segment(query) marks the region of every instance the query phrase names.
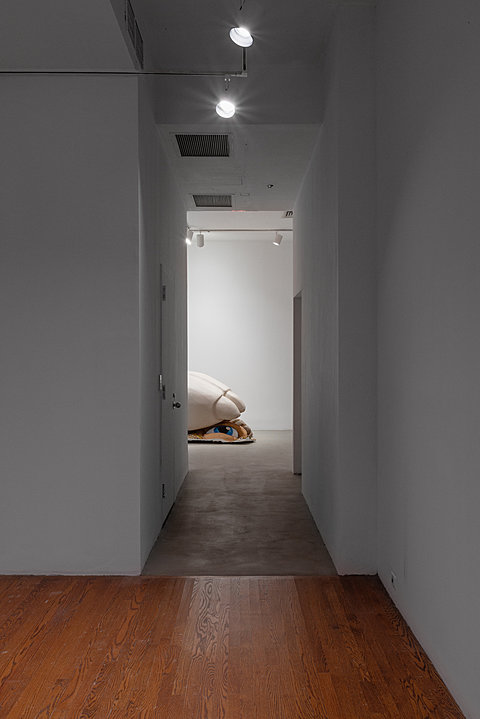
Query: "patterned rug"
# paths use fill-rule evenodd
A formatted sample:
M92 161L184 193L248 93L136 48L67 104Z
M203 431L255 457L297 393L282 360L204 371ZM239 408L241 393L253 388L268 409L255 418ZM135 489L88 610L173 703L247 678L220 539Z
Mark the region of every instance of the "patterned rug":
M190 431L188 434L188 442L193 443L251 443L256 441L253 435L251 428L242 420L236 419L237 420L223 421L209 427Z

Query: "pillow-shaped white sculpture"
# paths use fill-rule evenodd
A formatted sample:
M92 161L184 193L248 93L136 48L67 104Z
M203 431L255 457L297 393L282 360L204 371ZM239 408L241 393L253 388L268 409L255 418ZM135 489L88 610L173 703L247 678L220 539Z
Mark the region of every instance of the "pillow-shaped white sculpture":
M204 428L225 420L232 420L238 418L245 409L245 405L242 401L228 386L205 374L197 372L189 372L188 379L188 431Z

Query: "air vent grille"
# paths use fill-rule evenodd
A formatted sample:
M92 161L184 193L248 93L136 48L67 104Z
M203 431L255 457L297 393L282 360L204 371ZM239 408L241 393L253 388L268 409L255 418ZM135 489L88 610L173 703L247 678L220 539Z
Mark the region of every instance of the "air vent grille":
M138 26L130 0L126 0L125 9L125 23L138 60L142 69L144 66L144 48L143 39Z
M232 195L199 195L195 194L193 197L196 207L232 207Z
M181 157L230 157L229 137L227 134L175 134Z

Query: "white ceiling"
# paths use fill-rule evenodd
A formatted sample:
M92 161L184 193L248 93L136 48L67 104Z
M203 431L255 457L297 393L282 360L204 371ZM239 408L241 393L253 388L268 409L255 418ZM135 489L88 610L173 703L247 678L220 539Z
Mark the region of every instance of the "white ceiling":
M209 226L218 230L246 230L259 229L260 231L272 228L279 230L288 230L292 228L292 218L284 218L284 213L280 211L261 211L255 212L223 210L210 211L206 210L196 210L187 212L188 222L189 226L193 229L200 229Z
M292 218L285 218L283 211L243 211L221 210L210 211L206 210L195 210L187 212L187 219L188 227L194 231L202 231L205 235L205 241L260 241L273 242L276 230L282 235L283 241L288 242L292 240L292 229L293 223Z
M262 211L284 211L292 208L311 155L322 118L322 65L326 44L339 0L158 0L131 0L144 41L147 72L162 73L174 71L197 73L219 73L214 76L186 76L156 75L151 78L155 115L162 140L188 210L195 208L191 194L231 194L233 210ZM2 0L2 22L0 26L0 69L50 69L68 71L87 69L105 71L132 69L132 51L122 18L126 0ZM228 133L233 151L228 158L181 158L175 145L174 133ZM237 114L230 120L222 120L215 113L215 104L224 91L223 73L242 69L242 50L232 43L228 35L230 27L241 24L250 28L255 42L247 52L247 77L232 77L228 95L237 103Z
M252 211L284 211L292 208L314 147L322 117L322 63L337 4L334 0L244 0L241 11L242 0L180 0L160 3L155 0L132 0L144 39L147 68L165 72L174 71L198 73L219 72L219 76L159 76L154 79L155 115L164 144L188 210L194 209L193 194L232 194L232 209ZM227 158L181 158L175 142L175 133L228 133L232 143L232 156ZM215 114L215 104L224 93L223 73L242 69L242 51L229 38L230 27L239 25L249 27L255 42L247 51L247 77L232 77L227 95L237 104L236 117L223 121Z
M310 157L312 148L318 133L318 125L245 125L234 120L202 125L188 124L158 125L170 163L174 169L188 210L196 209L192 194L232 194L232 208L241 210L287 210L291 208ZM223 132L229 135L231 157L203 158L181 157L175 137L176 133L200 133L214 133Z

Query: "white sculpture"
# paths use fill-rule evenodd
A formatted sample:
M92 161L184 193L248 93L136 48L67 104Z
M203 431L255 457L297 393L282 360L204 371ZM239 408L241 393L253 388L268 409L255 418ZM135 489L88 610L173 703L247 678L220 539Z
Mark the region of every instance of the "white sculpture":
M188 431L195 430L208 427L222 421L237 419L246 407L242 400L225 384L205 374L198 372L189 372L188 379Z

